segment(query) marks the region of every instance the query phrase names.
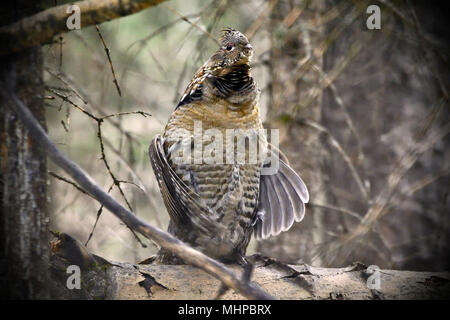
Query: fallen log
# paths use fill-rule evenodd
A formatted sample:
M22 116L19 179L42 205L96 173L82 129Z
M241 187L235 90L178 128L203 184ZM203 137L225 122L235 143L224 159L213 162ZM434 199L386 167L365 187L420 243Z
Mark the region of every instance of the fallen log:
M215 299L222 282L197 267L186 265L133 264L108 261L90 253L77 241L63 234L58 234L56 241L52 242L52 258L53 296L62 299L141 299L147 300ZM251 280L277 299L323 300L328 299L346 300L351 299L365 300L380 299L448 299L450 295L450 272L423 272L377 269L358 262L344 268L320 268L304 264L290 265L259 255L254 255L246 258L255 266ZM70 275L66 272L68 265L80 265L81 275L81 289L67 289L67 280ZM229 290L219 299L230 300L246 298L234 290ZM230 269L237 274L242 274L243 270L240 265L229 265Z

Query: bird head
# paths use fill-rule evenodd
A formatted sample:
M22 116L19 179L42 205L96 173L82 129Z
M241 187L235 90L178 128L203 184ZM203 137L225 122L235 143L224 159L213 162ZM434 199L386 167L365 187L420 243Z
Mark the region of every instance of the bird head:
M253 54L253 49L246 36L240 32L234 29L230 28L225 28L219 40L220 46L213 56L212 59L216 65L225 68L242 65L245 64L249 65Z

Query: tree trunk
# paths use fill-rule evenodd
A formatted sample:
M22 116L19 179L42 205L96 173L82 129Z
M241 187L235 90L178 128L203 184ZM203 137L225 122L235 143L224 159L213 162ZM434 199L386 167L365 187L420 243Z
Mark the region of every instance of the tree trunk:
M292 166L305 182L309 190L311 201L326 203L329 196L323 170L324 165L329 157L329 152L322 139L319 130L299 125L297 119L307 118L319 123L321 119L322 94L318 90L320 78L320 74L314 70L313 65L322 67L322 54L312 48L318 48L323 34L323 26L313 30L305 25L318 18L326 10L324 1L305 2L299 1L282 1L277 2L273 10L271 20L271 39L272 45L270 62L271 84L271 92L268 115L268 127L280 128L280 148L287 156ZM322 209L307 206L305 217L301 223L295 223L289 231L267 240L259 242L257 250L263 254L287 262L293 263L297 262L314 263L321 266L321 261L317 260L313 261L313 249L323 241L324 227L323 229L324 217ZM302 10L302 3L307 3L299 19L294 19L298 10Z
M47 286L49 257L48 242L48 213L46 209L46 190L47 180L46 155L36 144L23 125L9 108L5 105L6 101L2 99L0 103L1 162L0 183L1 216L0 221L0 285L2 298L23 299L36 299L49 298ZM34 47L21 52L1 57L0 68L1 85L17 95L20 99L24 101L39 121L45 128L45 113L43 101L44 91L42 73L43 63L40 47ZM8 24L41 9L36 3L28 1L15 1L6 16L2 13L2 23Z

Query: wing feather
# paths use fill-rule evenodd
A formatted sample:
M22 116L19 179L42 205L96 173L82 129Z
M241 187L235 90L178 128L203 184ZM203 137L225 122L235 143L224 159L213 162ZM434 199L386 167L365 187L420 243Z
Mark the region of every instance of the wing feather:
M289 230L295 221L298 222L303 219L305 212L305 205L309 200L309 195L308 190L302 179L296 173L285 161L279 159L279 170L274 175L262 175L260 182L260 191L257 216L261 217L257 219L255 227L255 237L258 239L265 239L271 236L275 236L282 232Z
M210 208L205 205L200 196L187 186L171 167L167 160L163 146L164 139L158 134L152 141L150 145L149 152L151 163L170 217L177 224L181 225L189 223L194 225L208 232L221 232L224 227L208 217L213 216Z

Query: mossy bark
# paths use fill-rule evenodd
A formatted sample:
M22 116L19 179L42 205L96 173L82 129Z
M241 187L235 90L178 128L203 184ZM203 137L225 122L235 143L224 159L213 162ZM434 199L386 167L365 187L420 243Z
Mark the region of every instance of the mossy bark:
M2 99L0 103L1 164L0 177L0 205L1 209L0 226L0 278L1 296L5 298L22 299L36 299L49 297L47 288L49 255L47 234L48 214L46 207L47 196L46 192L47 174L46 155L38 146L20 121ZM2 56L0 63L0 80L2 85L15 94L27 105L45 129L45 113L43 101L44 89L42 74L43 61L40 47L33 47L19 53ZM35 12L41 9L37 4L24 1L18 1L11 5L9 19L17 19Z

